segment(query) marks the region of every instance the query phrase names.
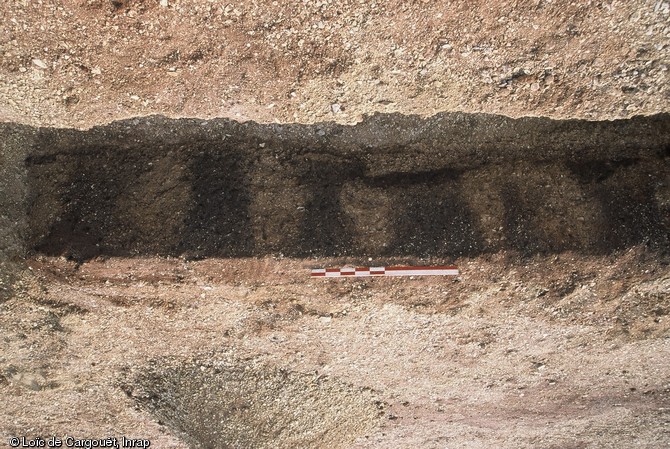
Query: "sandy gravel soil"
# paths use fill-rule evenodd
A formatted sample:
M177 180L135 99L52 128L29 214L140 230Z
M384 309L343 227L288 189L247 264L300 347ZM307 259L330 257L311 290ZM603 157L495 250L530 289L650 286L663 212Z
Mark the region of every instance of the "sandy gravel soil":
M568 254L522 261L504 255L458 260L462 275L456 278L310 280L308 268L329 263L325 260L253 259L186 261L182 259L97 259L78 267L71 261L41 257L30 261L33 275L24 279L30 293L2 304L2 396L9 399L0 413L2 439L14 434L99 436L124 435L151 439L159 447L187 447L173 424L155 419L146 403L121 386L129 374L164 356L212 363L231 353L241 359L351 385L341 399L357 397L356 388L369 388L383 405L377 415L368 417L370 425L342 430L339 441L343 448L357 437L353 447L510 447L667 447L670 443L670 332L670 270L640 247L604 259ZM296 405L298 410L313 410L308 402Z
M539 116L611 119L668 111L670 3L660 0L615 1L485 0L302 1L298 2L244 0L237 2L190 0L147 1L133 0L15 0L0 4L0 119L42 125L86 127L128 117L158 113L170 116L229 117L245 120L312 123L327 120L349 123L360 121L364 114L379 112L431 115L441 111L487 112L516 116Z

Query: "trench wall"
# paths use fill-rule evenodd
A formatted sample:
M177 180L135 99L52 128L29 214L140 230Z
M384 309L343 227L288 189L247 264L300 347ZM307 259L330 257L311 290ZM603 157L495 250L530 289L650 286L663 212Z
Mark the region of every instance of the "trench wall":
M85 260L99 255L184 255L196 257L232 257L277 254L301 257L324 256L391 256L454 257L509 250L528 254L569 250L600 254L643 243L667 251L670 231L670 114L608 122L558 121L540 118L512 119L498 116L455 113L428 118L396 115L376 115L357 125L279 125L223 120L169 119L157 116L122 121L84 131L2 125L2 208L2 250L5 257L34 252Z

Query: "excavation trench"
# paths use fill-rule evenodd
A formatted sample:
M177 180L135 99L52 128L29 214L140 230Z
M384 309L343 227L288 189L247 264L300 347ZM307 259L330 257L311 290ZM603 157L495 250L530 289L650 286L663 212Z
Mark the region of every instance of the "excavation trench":
M1 124L2 146L2 222L1 251L11 258L34 252L86 260L97 256L180 255L195 257L230 257L281 254L294 257L335 256L361 257L412 256L458 257L511 249L526 254L572 250L588 253L604 253L642 243L665 249L670 225L670 115L661 115L609 122L557 121L540 118L513 119L487 115L441 114L429 119L396 115L376 115L353 127L327 123L316 125L268 125L220 120L172 119L156 116L123 121L87 130L35 128L11 124Z
M347 447L357 437L376 426L383 407L371 391L352 387L338 381L310 374L302 374L266 366L251 360L243 360L227 355L211 356L183 361L176 359L153 360L143 367L135 369L126 378L123 387L127 394L181 434L193 447L222 448L251 447L255 448L298 447L310 448L333 447Z
M279 254L297 258L340 257L346 260L408 258L452 259L501 252L535 255L569 251L598 257L637 245L668 255L670 228L670 114L607 122L557 121L540 118L513 119L487 115L441 114L428 119L397 115L376 115L353 127L327 123L315 125L276 125L224 120L171 119L155 116L122 121L86 130L39 128L7 123L0 125L0 285L0 297L7 296L11 268L33 255L62 256L81 262L100 256L182 256L188 258L230 258ZM348 444L374 427L380 412L371 393L331 380L260 365L249 361L216 356L187 361L161 359L135 369L124 387L129 395L196 447L337 447Z

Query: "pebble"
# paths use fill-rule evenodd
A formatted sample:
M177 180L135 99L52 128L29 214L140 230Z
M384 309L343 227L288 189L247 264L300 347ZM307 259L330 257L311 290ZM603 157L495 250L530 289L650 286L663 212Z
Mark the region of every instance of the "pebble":
M531 91L537 91L541 88L540 87L539 83L532 83L530 87Z
M168 7L168 0L160 0L160 6L163 7Z
M337 103L335 103L331 105L331 111L335 114L341 112L341 105Z
M40 59L35 58L35 59L32 60L32 63L36 66L42 69L47 69L48 67L46 63Z

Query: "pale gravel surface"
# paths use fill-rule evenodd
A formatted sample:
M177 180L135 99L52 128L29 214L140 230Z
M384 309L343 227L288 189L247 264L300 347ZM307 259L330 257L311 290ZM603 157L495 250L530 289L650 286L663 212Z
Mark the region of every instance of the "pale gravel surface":
M86 127L128 117L158 113L176 117L230 117L242 120L312 123L322 121L359 122L366 113L391 112L429 116L442 111L486 112L513 116L548 116L556 118L613 119L668 111L669 98L670 4L662 0L568 2L555 0L493 1L489 0L360 2L351 0L305 2L170 0L164 8L156 1L120 0L16 0L0 4L0 119L37 125Z
M548 260L538 260L498 278L505 265L485 258L459 260L464 273L459 282L445 279L310 280L306 268L324 261L274 260L211 260L199 262L157 259L94 261L73 272L73 263L43 258L30 262L44 287L26 278L31 295L4 303L1 323L5 334L2 364L6 381L1 393L12 399L0 413L3 440L14 433L136 436L151 439L159 447L187 447L174 427L156 420L142 401L123 393L130 372L141 372L149 361L169 357L168 365L195 359L209 366L234 354L237 359L345 384L354 404L356 387L370 388L385 405L381 418L370 417L374 427L340 435L339 442L359 437L353 448L403 447L509 447L666 447L670 442L670 342L667 318L652 311L668 309L668 268L638 259L645 255L639 250L623 254L614 266L599 265L598 258L571 258L576 273L600 273L558 303L549 294L538 296L538 288L564 271L560 265L547 272ZM621 302L611 279L622 279L637 303L635 316L612 317L612 304ZM662 294L654 304L646 303L640 276L630 270L636 266L639 273L649 270L647 290ZM295 406L295 413L305 413L315 401ZM578 299L587 292L593 299L585 304Z

